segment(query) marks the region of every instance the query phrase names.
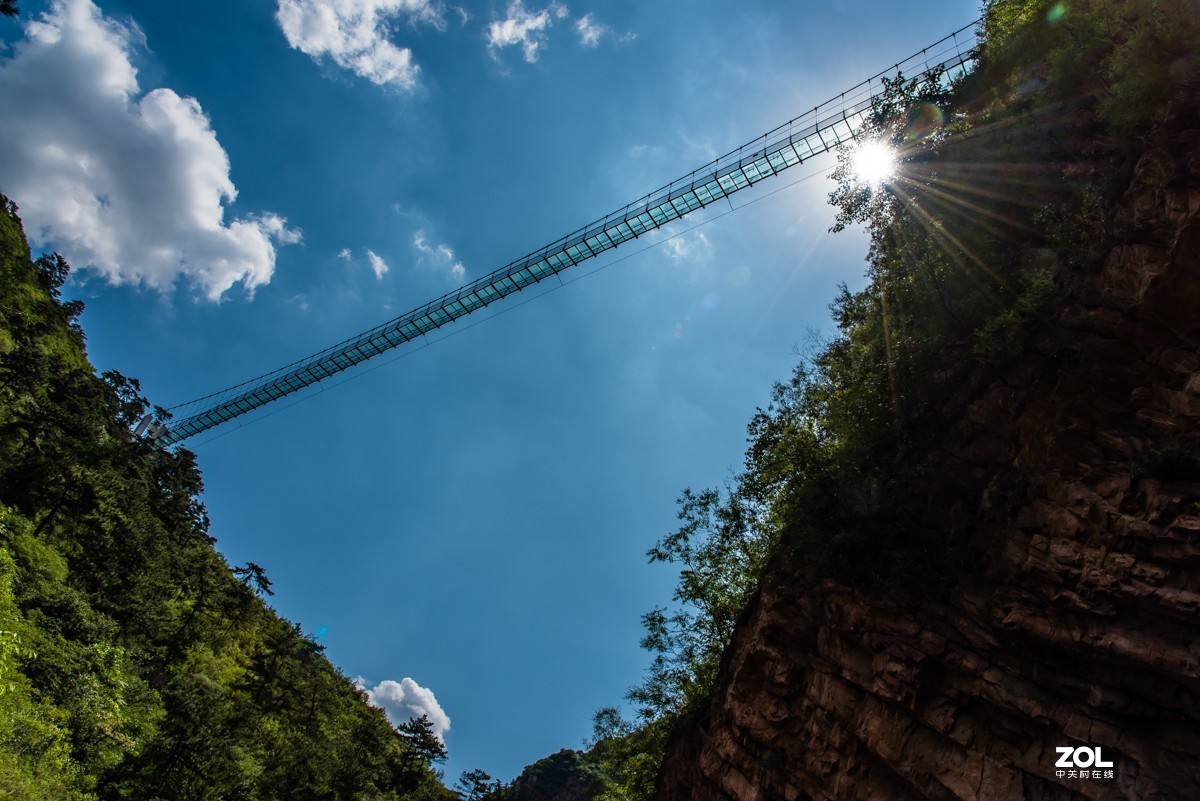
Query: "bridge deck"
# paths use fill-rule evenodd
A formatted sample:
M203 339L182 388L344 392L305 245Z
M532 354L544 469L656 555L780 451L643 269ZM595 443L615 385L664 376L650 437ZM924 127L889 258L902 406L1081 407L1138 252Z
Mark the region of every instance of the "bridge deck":
M487 275L359 335L258 378L171 409L178 417L158 432L159 442L174 444L261 407L426 334L585 261L856 138L870 119L873 100L883 94L886 80L903 75L909 79L928 80L948 73L974 59L974 22L899 63L784 124L647 195Z

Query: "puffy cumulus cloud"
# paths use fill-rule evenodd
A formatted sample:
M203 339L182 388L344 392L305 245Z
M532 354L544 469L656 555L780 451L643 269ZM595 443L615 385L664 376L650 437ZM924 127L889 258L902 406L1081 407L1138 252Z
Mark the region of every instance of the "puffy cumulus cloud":
M456 259L454 251L447 244L430 245L426 240L426 233L422 228L414 233L412 243L417 255L417 264L429 266L443 273L450 280L455 283L462 283L466 276L466 271L462 263Z
M399 682L392 680L383 680L373 687L363 677L356 677L353 684L366 693L370 703L384 710L390 721L395 725L426 715L432 724L433 732L439 739L443 739L443 734L451 728L451 721L438 702L432 690L422 687L410 678L404 678Z
M377 279L382 279L389 269L389 265L379 256L371 250L367 248L366 253L369 264Z
M409 91L417 84L419 70L408 47L398 47L390 38L392 26L396 20L428 24L442 31L445 27L444 7L434 0L278 0L276 18L290 46L318 60L327 55L337 65L379 85L390 85Z
M551 3L548 7L536 12L532 12L525 8L521 0L512 0L507 9L507 18L490 22L487 35L488 48L494 58L498 58L498 51L503 47L516 46L520 48L526 62L532 63L537 61L541 49L547 41L547 31L556 19L564 19L568 14L568 9L561 4Z
M29 235L40 244L52 245L77 267L91 268L113 283L136 282L165 292L182 276L196 284L214 301L240 281L249 292L272 279L277 245L297 242L301 233L269 211L225 221L225 205L237 198L228 158L198 101L163 87L142 93L129 53L145 41L138 27L105 18L91 0L55 0L43 16L25 24L25 35L0 63L0 107L7 110L0 118L0 187L19 204Z

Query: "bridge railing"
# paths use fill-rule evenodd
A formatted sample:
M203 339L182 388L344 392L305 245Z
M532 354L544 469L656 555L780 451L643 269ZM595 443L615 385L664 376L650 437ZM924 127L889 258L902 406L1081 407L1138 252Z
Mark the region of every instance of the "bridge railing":
M171 409L176 418L157 431L158 440L166 444L177 443L305 388L428 333L620 245L637 238L856 138L870 119L873 101L885 92L885 81L902 76L915 80L941 79L974 59L975 23L971 23L901 62L732 151L609 214L490 273L394 319L294 363L222 391Z

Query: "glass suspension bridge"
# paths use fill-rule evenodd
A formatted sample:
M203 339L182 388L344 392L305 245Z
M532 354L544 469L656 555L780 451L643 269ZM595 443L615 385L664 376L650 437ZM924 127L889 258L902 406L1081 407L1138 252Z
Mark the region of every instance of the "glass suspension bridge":
M157 423L148 415L135 429L166 445L175 444L281 399L433 331L663 226L862 136L872 116L873 101L883 96L889 80L941 81L975 59L977 20L839 95L655 191L495 271L385 323L310 356L246 382L169 409L172 419Z

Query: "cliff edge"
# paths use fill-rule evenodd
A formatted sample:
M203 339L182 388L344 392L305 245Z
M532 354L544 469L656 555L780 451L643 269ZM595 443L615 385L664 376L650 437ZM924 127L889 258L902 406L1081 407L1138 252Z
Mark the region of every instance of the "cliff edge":
M1155 151L1133 161L1117 205L1111 242L1074 268L1053 262L1054 282L1068 287L1061 302L1036 327L1022 353L955 402L955 419L940 431L937 444L906 455L906 474L898 485L927 539L971 555L939 588L863 587L814 576L785 537L726 650L710 701L669 740L657 791L661 801L804 799L979 799L1176 801L1200 797L1200 486L1200 138L1195 91L1182 91L1165 114ZM1021 256L1027 262L1044 256L1032 247Z

